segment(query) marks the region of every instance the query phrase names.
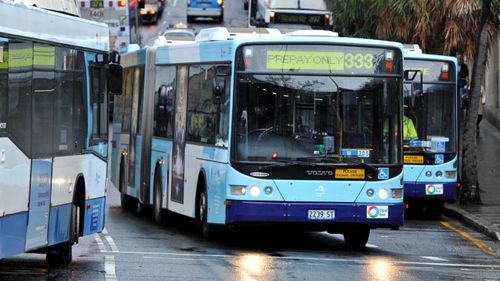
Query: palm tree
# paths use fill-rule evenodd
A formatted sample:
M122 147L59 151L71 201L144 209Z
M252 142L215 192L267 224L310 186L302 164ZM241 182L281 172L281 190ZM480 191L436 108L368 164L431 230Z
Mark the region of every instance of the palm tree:
M419 44L424 52L437 54L450 55L459 50L470 61L474 60L474 65L472 70L471 97L469 112L477 112L479 103L481 82L484 76L487 51L495 39L499 26L500 0L370 0L332 0L334 15L334 27L341 35L350 36L382 39L415 44ZM464 163L462 188L459 196L462 203L471 202L480 203L477 175L477 159L476 126L477 114L468 114L465 122L463 146L464 150L462 154Z

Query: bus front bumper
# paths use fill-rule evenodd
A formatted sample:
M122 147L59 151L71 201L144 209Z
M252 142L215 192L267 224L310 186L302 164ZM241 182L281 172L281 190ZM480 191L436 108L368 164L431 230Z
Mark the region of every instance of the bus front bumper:
M395 227L403 225L404 204L378 204L356 203L311 203L289 202L238 201L226 201L226 224L251 223L305 223L330 225L337 223L347 223L366 224L373 228L380 227ZM334 218L326 220L308 219L308 210L334 210Z
M414 183L404 182L404 193L405 201L416 199L421 199L438 200L451 202L456 199L457 183L453 182L443 183Z

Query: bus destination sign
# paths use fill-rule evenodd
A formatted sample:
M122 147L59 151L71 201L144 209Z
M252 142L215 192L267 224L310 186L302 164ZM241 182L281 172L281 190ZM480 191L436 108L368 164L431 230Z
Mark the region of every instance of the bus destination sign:
M354 69L373 70L375 66L375 56L370 53L365 54L361 53L331 52L319 52L297 51L273 51L269 50L267 53L267 69L306 70L335 71L341 71L349 69Z

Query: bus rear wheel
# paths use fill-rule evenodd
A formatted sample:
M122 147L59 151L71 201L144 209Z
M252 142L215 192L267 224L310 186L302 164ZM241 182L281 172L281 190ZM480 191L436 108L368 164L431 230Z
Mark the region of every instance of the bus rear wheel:
M160 225L165 225L167 221L167 211L162 208L162 187L163 186L162 181L161 172L157 169L156 168L154 179L154 197L153 208L154 218L156 222Z
M369 238L370 230L369 228L363 228L354 228L349 230L343 234L346 246L350 249L353 250L360 250L364 249L367 243Z
M76 205L72 205L71 215L69 229L69 241L64 242L60 244L52 246L47 250L46 256L46 260L48 263L50 268L66 268L71 264L72 260L72 247L77 240L79 234L78 215L78 209Z

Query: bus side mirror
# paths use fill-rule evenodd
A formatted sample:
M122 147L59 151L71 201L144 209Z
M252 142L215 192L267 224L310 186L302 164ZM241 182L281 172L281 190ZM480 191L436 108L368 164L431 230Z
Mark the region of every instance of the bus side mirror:
M121 65L114 63L110 63L108 66L107 87L109 95L110 94L117 95L121 95L122 93L122 84L123 80L122 73L123 75L122 67Z
M224 96L226 84L225 86L225 77L221 76L215 76L213 79L213 85L212 83L213 93L214 103L218 104L222 103L222 101Z

